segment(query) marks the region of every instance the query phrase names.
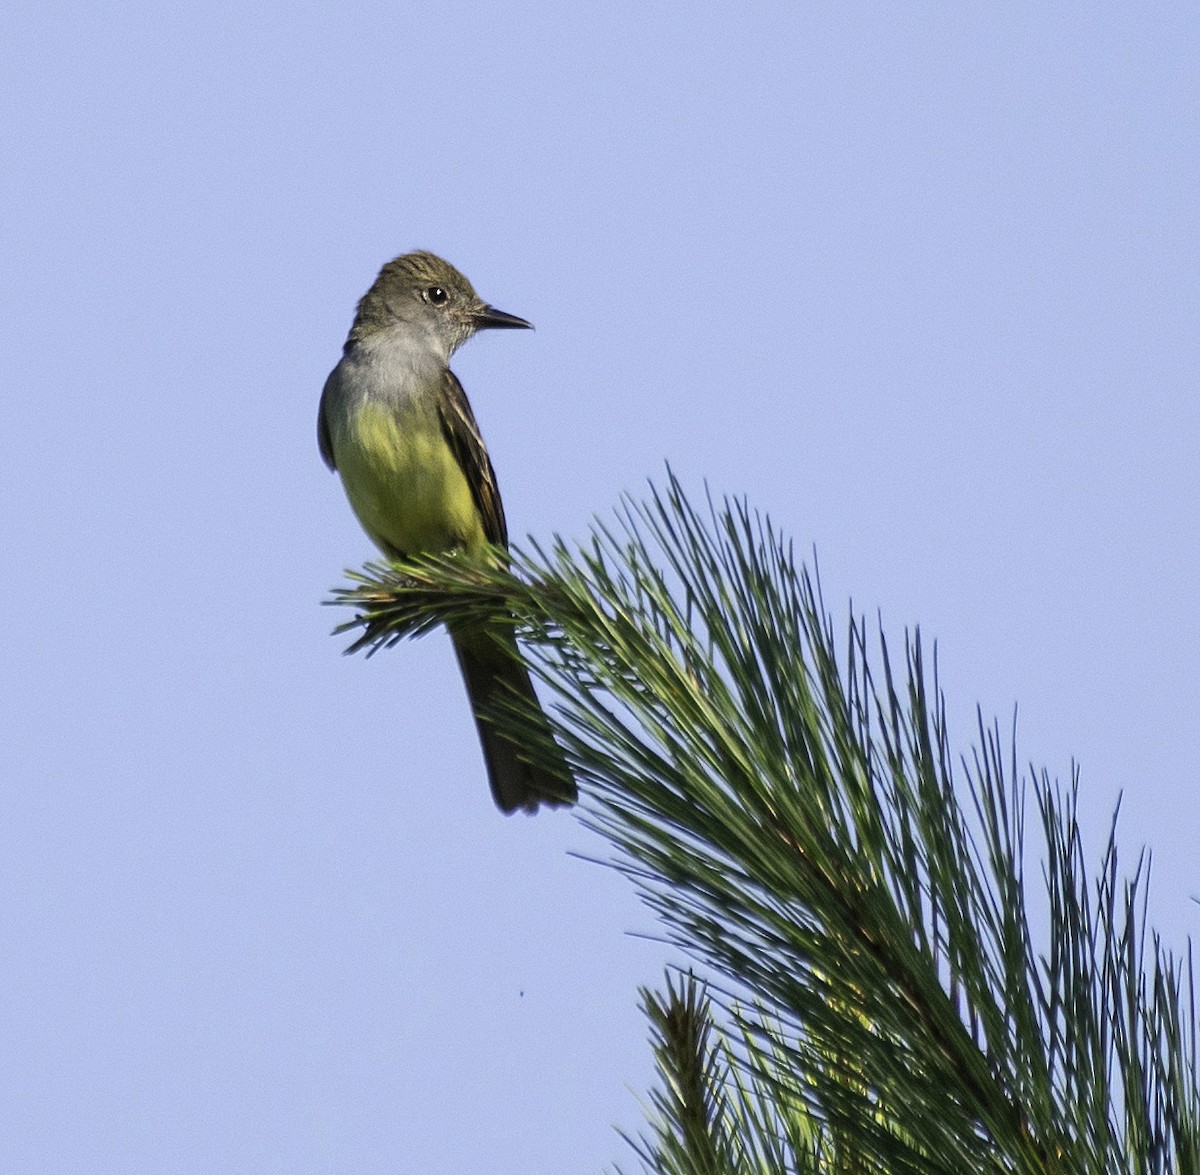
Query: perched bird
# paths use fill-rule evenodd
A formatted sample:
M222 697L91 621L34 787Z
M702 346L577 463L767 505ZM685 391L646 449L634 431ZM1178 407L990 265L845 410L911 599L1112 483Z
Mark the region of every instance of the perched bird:
M507 545L507 527L494 471L464 390L447 363L454 351L481 328L529 328L531 323L486 304L456 268L429 252L414 252L388 261L360 302L340 360L324 384L318 419L318 446L327 465L339 473L349 501L365 532L388 558L404 558L456 549L475 551L487 544ZM532 766L484 715L487 708L513 692L540 709L527 669L518 657L515 639L456 625L451 635L476 722L495 802L505 813L575 802L576 785L563 758L544 766Z

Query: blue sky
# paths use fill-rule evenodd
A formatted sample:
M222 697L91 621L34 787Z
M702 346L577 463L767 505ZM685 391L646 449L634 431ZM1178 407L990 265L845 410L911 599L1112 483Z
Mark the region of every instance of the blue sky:
M1022 755L1063 778L1079 760L1084 823L1095 858L1121 792L1124 859L1154 849L1154 919L1170 945L1196 933L1200 663L1197 435L1200 16L1190 4L867 4L561 5L38 5L19 1L0 15L5 455L0 471L5 669L0 678L0 1168L7 1172L550 1172L599 1170L631 1156L611 1127L637 1130L651 1065L634 989L657 981L668 954L624 881L579 857L605 852L568 814L504 820L493 808L449 644L439 635L368 661L341 657L322 598L372 552L315 449L315 404L361 294L390 255L425 246L462 267L483 295L539 329L477 339L455 358L496 464L513 535L576 537L669 462L693 486L746 494L821 562L827 600L936 637L959 748L968 748L975 703L1007 725L1017 702Z

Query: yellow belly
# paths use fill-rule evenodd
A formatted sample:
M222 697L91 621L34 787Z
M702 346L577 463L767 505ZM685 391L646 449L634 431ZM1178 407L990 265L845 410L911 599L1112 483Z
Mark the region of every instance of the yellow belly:
M386 554L419 555L454 548L476 549L485 542L482 521L468 482L443 434L435 405L427 404L398 406L378 401L361 403L334 437L335 462L352 507L365 531Z

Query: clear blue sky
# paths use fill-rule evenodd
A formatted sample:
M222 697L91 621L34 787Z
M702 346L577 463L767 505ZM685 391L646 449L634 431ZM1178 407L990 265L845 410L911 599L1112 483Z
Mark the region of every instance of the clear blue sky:
M503 819L493 808L449 644L439 635L368 661L342 657L321 598L372 551L316 452L313 414L358 298L390 255L425 246L460 266L489 301L535 321L537 332L476 339L455 361L493 453L514 535L575 535L669 462L693 485L746 494L821 562L827 598L935 636L962 750L976 702L1007 725L1018 701L1023 754L1061 777L1081 761L1084 821L1095 857L1119 791L1127 860L1145 843L1155 850L1155 921L1172 945L1197 932L1200 724L1198 99L1200 15L1192 4L807 4L203 5L15 3L0 16L0 271L5 445L0 470L4 653L0 692L0 1169L7 1173L555 1173L631 1160L612 1125L637 1130L651 1066L634 988L658 980L667 949L629 934L655 928L620 877L568 854L605 852L569 815Z

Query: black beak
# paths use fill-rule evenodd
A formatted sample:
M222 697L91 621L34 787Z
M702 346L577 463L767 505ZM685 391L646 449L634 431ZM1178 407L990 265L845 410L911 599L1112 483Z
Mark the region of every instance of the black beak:
M521 318L498 309L489 305L485 305L473 314L473 322L476 329L499 328L533 328L531 323Z

